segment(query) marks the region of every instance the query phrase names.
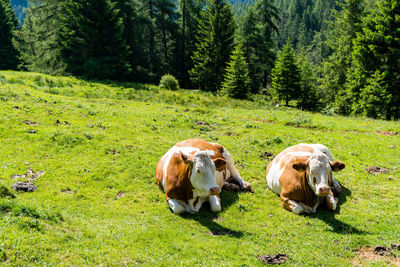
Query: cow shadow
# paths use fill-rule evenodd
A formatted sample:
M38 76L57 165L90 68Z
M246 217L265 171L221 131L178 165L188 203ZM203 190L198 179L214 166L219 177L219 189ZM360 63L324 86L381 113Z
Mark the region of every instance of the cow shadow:
M241 238L244 234L244 232L231 229L224 226L220 225L217 221L221 214L231 206L238 201L239 195L243 193L229 191L223 190L220 195L221 201L221 212L217 213L212 212L210 206L209 202L205 202L202 206L199 212L194 214L186 213L179 216L183 218L189 220L195 220L210 231L209 234L213 236L227 235L233 237L237 238Z
M304 214L304 216L318 219L323 221L331 227L330 231L341 234L368 234L368 232L361 230L357 229L357 228L346 223L342 222L335 218L336 213L340 215L341 205L347 202L347 198L351 195L351 191L347 188L341 184L342 189L342 193L338 197L339 199L337 207L334 212L326 210L322 205L318 208L317 213L313 214Z

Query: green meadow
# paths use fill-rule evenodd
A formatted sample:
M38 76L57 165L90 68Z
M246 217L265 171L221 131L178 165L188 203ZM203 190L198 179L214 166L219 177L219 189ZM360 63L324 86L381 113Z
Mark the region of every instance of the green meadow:
M0 76L0 198L0 265L31 266L56 265L76 266L89 265L122 266L262 266L259 255L288 254L287 266L350 266L356 264L364 266L400 265L400 251L393 252L392 256L371 256L360 254L363 249L400 243L400 123L353 117L343 117L309 113L286 107L276 107L260 96L250 101L241 101L194 90L164 91L153 85L88 81L65 77L56 77L35 73L9 72L1 71ZM231 155L241 176L252 185L255 193L236 193L224 191L221 196L222 211L214 215L206 204L198 214L174 215L169 210L163 194L155 184L155 167L160 157L176 142L191 138L201 138L224 145ZM346 168L334 176L344 186L337 212L328 212L321 206L316 214L298 216L283 209L279 197L267 188L265 178L266 167L274 156L287 147L301 142L325 144L336 158L346 163ZM27 179L12 176L26 173L28 166L36 172L43 171L43 175L33 182L39 189L28 194L11 190L11 184ZM385 167L389 172L380 174L370 174L365 169L372 166Z

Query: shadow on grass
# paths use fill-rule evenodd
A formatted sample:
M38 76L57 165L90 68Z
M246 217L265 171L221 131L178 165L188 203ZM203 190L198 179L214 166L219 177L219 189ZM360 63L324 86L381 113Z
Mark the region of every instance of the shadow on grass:
M194 220L198 222L205 227L210 230L210 235L217 236L222 235L226 235L237 238L241 238L244 234L244 232L240 231L233 230L217 223L216 221L221 213L222 213L235 203L236 203L239 197L239 193L235 192L227 191L223 190L220 195L221 201L221 207L222 209L220 213L214 213L210 210L210 206L208 202L204 203L199 212L194 214L186 213L180 215L183 219Z
M351 191L347 188L341 184L342 188L342 192L339 196L339 200L338 203L337 208L334 212L326 210L322 207L319 208L316 214L306 214L303 216L319 219L323 221L327 224L331 226L332 230L328 230L340 234L369 234L368 232L358 229L346 223L340 221L335 218L335 214L340 214L340 206L347 201L347 197L351 195Z

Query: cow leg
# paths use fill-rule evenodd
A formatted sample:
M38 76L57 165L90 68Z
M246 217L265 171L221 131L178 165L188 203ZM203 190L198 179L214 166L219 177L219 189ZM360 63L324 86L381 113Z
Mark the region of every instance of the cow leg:
M218 196L214 195L212 196L210 196L209 199L208 198L211 207L211 211L214 212L220 212L221 210L220 198Z
M325 196L325 205L328 210L332 211L336 210L338 201L338 198L335 198L333 193L331 190L329 194L326 198Z
M281 202L283 207L288 210L296 214L300 214L304 212L305 212L305 210L302 205L298 203L295 201L288 199L290 198L282 197L281 195Z
M333 174L332 177L332 183L331 190L335 193L333 194L337 196L340 195L342 191L340 183L336 181L333 177Z
M237 170L234 164L233 158L231 156L228 151L224 148L223 147L224 150L222 154L224 158L227 162L227 167L230 173L232 179L235 180L243 191L254 192L250 184L242 179Z
M167 200L170 209L171 209L174 214L181 214L185 212L186 210L177 200L173 199L168 199L168 202Z

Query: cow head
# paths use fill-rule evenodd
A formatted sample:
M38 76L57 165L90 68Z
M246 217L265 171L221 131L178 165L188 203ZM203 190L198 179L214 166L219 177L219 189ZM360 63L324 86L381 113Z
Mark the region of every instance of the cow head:
M346 165L340 161L330 162L328 157L323 153L315 153L306 161L296 162L291 166L295 169L301 172L306 172L307 181L309 185L314 192L318 196L327 196L330 191L330 187L332 184L332 172L336 172L342 170Z
M221 189L216 183L214 176L216 169L220 169L226 166L226 161L221 158L213 159L212 161L208 153L203 151L198 151L192 156L191 154L190 156L186 155L181 152L181 156L184 162L189 165L190 170L191 168L190 181L195 190L199 194L198 196L204 197L220 193Z

